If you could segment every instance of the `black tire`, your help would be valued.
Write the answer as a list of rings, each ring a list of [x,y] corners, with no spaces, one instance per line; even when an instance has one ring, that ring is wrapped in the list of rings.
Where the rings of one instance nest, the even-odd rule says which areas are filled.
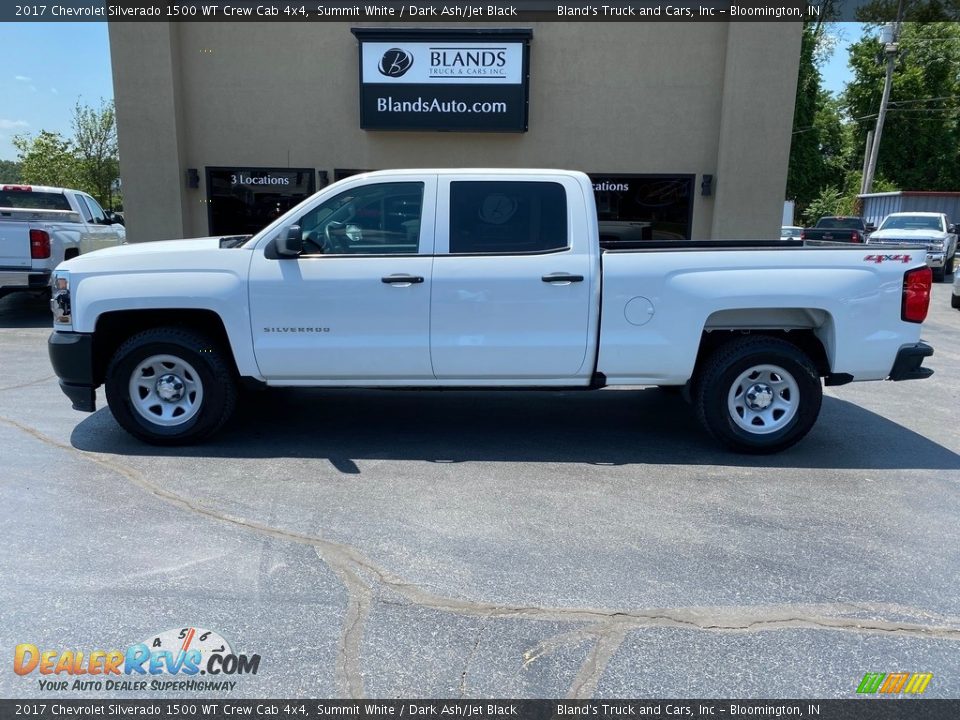
[[[945,264],[944,271],[945,275],[952,275],[955,271],[955,263],[956,257],[954,254]]]
[[[955,294],[951,294],[951,307],[956,309],[960,309],[960,295]]]
[[[945,278],[945,270],[944,266],[939,268],[932,268],[932,278],[933,282],[944,282]]]
[[[775,453],[794,445],[808,433],[818,417],[822,400],[822,386],[816,369],[806,354],[793,344],[774,337],[755,336],[738,338],[717,348],[704,363],[696,379],[694,398],[698,418],[710,434],[728,448],[736,452],[755,454]],[[747,398],[768,404],[756,412],[747,407]],[[757,372],[755,378],[745,377],[746,372],[764,367],[773,368]],[[763,398],[751,391],[760,389]],[[765,377],[770,384],[762,384]]]
[[[215,433],[230,417],[236,404],[237,392],[233,373],[222,348],[201,333],[187,329],[172,327],[150,329],[132,336],[121,345],[112,358],[107,371],[105,387],[108,404],[115,419],[125,430],[142,441],[156,445],[182,445],[197,442]],[[152,382],[158,391],[161,378],[151,381],[158,374],[150,367],[141,367],[157,358],[168,358],[167,362],[157,361],[171,373],[168,377],[183,378],[177,386],[176,379],[167,382],[190,408],[177,416],[176,403],[161,400],[158,394],[153,402],[143,386]],[[141,385],[134,391],[141,397],[131,397],[131,389],[138,377]],[[163,418],[165,401],[167,410],[173,408],[171,417]],[[184,384],[193,389],[184,393]]]

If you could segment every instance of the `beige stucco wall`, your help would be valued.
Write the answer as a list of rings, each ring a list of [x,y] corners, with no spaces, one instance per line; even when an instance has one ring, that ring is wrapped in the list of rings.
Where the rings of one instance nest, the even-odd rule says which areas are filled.
[[[773,237],[779,228],[785,188],[800,40],[799,23],[523,23],[532,28],[529,132],[521,134],[489,134],[363,131],[359,127],[358,46],[348,23],[302,24],[273,23],[109,24],[128,235],[135,241],[207,234],[204,167],[208,166],[309,167],[331,171],[335,168],[457,167],[559,167],[597,173],[695,173],[693,238]],[[715,195],[701,198],[699,181],[704,173],[715,175]],[[185,173],[187,167],[200,169],[201,188],[187,191]]]

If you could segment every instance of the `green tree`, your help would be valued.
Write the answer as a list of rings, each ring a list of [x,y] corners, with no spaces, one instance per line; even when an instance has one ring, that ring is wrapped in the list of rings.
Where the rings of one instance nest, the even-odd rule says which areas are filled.
[[[804,23],[795,107],[793,129],[787,184],[787,197],[796,200],[798,210],[802,214],[808,204],[814,200],[825,186],[841,185],[849,154],[847,144],[849,139],[842,122],[842,106],[821,85],[820,65],[830,49],[831,37],[825,30],[828,26],[819,21]]]
[[[103,207],[112,207],[112,185],[119,176],[119,165],[114,103],[101,99],[99,108],[94,108],[83,104],[78,100],[74,108],[73,125],[74,134],[73,143],[74,153],[77,160],[80,185],[98,200]]]
[[[894,76],[888,111],[879,148],[876,174],[902,190],[954,190],[960,187],[960,124],[958,120],[958,94],[960,90],[960,25],[946,22],[904,23],[899,40],[900,54]],[[855,142],[862,148],[868,130],[874,128],[883,88],[885,67],[878,61],[882,55],[881,43],[874,37],[866,36],[851,47],[850,63],[855,79],[848,84],[843,100],[845,107],[855,123]]]
[[[0,160],[0,183],[17,183],[21,182],[21,174],[19,164],[13,161],[5,160]]]
[[[79,168],[71,142],[65,139],[58,133],[41,130],[37,136],[20,135],[13,138],[12,142],[18,153],[21,181],[26,183],[64,187],[77,187],[79,175]]]

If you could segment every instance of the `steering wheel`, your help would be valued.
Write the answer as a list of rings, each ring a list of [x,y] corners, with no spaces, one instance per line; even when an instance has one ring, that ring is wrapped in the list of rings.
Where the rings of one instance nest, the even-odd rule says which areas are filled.
[[[338,237],[334,237],[331,233],[331,228],[339,230],[345,228],[346,224],[344,222],[330,221],[324,228],[324,243],[325,251],[329,253],[340,254],[345,252],[345,246],[342,238]]]

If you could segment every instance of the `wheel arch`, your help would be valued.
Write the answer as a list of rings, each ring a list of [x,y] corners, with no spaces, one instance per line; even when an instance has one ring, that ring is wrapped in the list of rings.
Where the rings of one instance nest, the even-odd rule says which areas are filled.
[[[93,365],[94,381],[98,385],[103,383],[110,360],[123,342],[138,332],[159,327],[180,327],[200,332],[211,339],[223,352],[235,374],[239,375],[235,354],[230,342],[223,320],[215,311],[203,309],[189,309],[171,308],[160,309],[117,310],[103,313],[96,320],[93,349]]]
[[[691,381],[693,387],[708,358],[719,348],[737,338],[750,335],[775,337],[791,343],[807,355],[821,377],[831,376],[835,351],[835,326],[832,314],[825,309],[795,307],[791,308],[753,308],[718,310],[706,318],[701,335]]]

